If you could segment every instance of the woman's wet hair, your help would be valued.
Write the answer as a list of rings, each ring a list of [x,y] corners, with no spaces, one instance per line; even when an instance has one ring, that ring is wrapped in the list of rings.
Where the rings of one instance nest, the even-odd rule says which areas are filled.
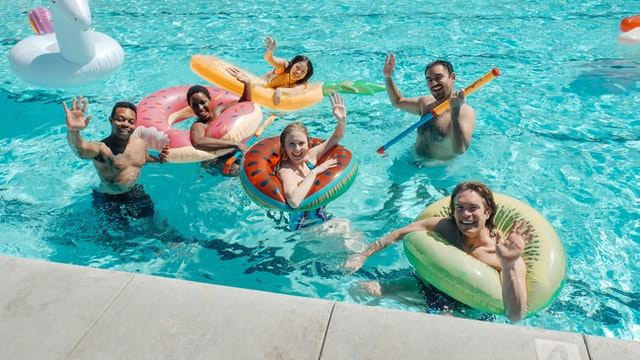
[[[280,137],[280,158],[278,163],[278,167],[285,162],[288,161],[288,157],[286,153],[285,145],[286,137],[291,133],[297,131],[302,132],[306,137],[308,144],[310,141],[307,128],[303,124],[299,122],[292,122],[285,127],[282,131]]]
[[[203,86],[199,85],[195,85],[191,87],[190,87],[187,92],[186,99],[187,103],[190,104],[190,100],[193,95],[199,93],[203,93],[210,101],[211,97],[211,96],[207,88]]]
[[[313,66],[311,60],[307,57],[303,55],[297,55],[290,61],[288,66],[285,70],[285,73],[288,73],[291,69],[296,63],[305,62],[306,62],[308,70],[305,76],[301,79],[295,82],[295,84],[302,84],[306,82],[312,77],[314,70],[313,71]]]
[[[450,218],[454,221],[455,205],[455,201],[458,194],[464,191],[469,190],[476,192],[482,198],[485,208],[491,212],[485,224],[493,236],[495,233],[495,227],[494,220],[497,209],[497,206],[494,199],[492,191],[485,185],[476,181],[467,181],[459,184],[455,187],[451,196],[450,204],[449,208],[450,212]]]

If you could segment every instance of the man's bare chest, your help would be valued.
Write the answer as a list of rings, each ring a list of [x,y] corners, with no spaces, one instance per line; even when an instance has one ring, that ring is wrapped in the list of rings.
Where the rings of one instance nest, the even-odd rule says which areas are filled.
[[[428,121],[424,124],[418,128],[418,132],[423,136],[435,141],[437,140],[441,141],[449,135],[450,130],[450,126],[451,120],[449,114],[441,114],[441,115]]]

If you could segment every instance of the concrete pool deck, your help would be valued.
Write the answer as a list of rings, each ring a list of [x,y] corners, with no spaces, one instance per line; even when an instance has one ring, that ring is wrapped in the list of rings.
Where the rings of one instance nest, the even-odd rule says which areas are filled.
[[[522,359],[577,360],[640,359],[640,342],[484,322],[276,294],[158,277],[10,257],[0,255],[0,308],[0,359],[320,359]]]

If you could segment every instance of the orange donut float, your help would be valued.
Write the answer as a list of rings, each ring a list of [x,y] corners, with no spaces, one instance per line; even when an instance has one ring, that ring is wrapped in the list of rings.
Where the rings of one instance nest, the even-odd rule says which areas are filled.
[[[280,180],[277,176],[276,167],[280,158],[280,138],[276,136],[261,140],[250,148],[244,155],[240,178],[245,191],[253,201],[262,206],[279,210],[293,212],[312,210],[323,206],[340,196],[351,186],[357,172],[357,162],[353,160],[351,152],[343,146],[339,145],[334,146],[331,150],[318,160],[319,164],[333,158],[337,160],[337,166],[317,175],[316,180],[303,201],[298,208],[293,209],[287,204]],[[321,139],[313,138],[310,145],[312,147],[322,143]]]

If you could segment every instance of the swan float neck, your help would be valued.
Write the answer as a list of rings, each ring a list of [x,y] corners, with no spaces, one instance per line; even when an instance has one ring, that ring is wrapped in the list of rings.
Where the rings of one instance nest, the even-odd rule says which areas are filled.
[[[89,30],[91,25],[91,15],[89,5],[86,0],[56,0],[51,2],[51,10],[52,20],[55,25],[55,35],[60,51],[60,55],[66,60],[75,64],[79,64],[83,65],[88,63],[95,57],[96,49],[93,43],[91,33]]]

